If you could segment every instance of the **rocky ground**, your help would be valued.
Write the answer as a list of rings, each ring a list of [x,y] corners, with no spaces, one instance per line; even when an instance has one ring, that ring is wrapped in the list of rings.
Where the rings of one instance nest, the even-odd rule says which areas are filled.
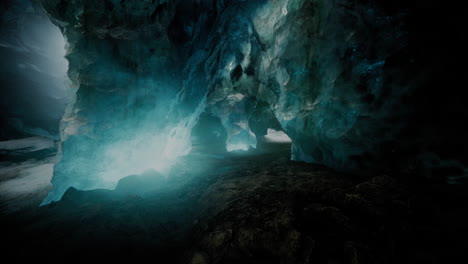
[[[421,179],[410,181],[399,175],[376,175],[370,178],[344,174],[317,165],[289,161],[289,144],[264,144],[261,151],[209,154],[195,147],[191,154],[181,160],[168,178],[153,172],[128,177],[122,180],[115,190],[80,191],[72,188],[68,190],[61,201],[44,207],[22,206],[21,199],[29,200],[37,205],[44,193],[40,190],[15,201],[19,210],[3,210],[1,215],[2,255],[12,255],[17,259],[37,257],[54,261],[84,258],[127,259],[133,261],[145,258],[157,263],[354,263],[453,263],[456,258],[465,257],[468,248],[466,223],[468,218],[464,212],[468,201],[466,186],[434,183]],[[2,209],[6,202],[3,198]]]

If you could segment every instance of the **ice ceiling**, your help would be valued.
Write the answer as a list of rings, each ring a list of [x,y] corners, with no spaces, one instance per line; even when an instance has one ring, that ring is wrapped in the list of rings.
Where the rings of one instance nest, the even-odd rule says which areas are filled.
[[[56,165],[52,182],[54,187],[45,200],[44,205],[59,199],[69,186],[80,189],[113,188],[121,177],[152,170],[167,173],[177,158],[188,153],[194,138],[192,131],[203,131],[195,136],[201,142],[221,142],[228,151],[254,149],[259,139],[273,130],[285,132],[292,145],[292,159],[323,164],[341,170],[351,171],[364,168],[370,171],[391,164],[395,167],[408,161],[405,150],[421,143],[407,130],[411,122],[403,116],[419,115],[412,109],[420,103],[407,95],[419,92],[417,57],[402,55],[412,51],[404,25],[406,11],[372,1],[272,0],[241,1],[183,0],[40,0],[44,8],[54,23],[59,26],[68,43],[66,57],[69,62],[68,75],[72,83],[71,93],[76,94],[76,100],[67,110],[61,124],[62,160]],[[400,74],[403,68],[410,74]]]

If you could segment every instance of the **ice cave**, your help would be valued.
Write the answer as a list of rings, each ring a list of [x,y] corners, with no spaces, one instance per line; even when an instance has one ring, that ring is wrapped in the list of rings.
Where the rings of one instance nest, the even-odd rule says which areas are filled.
[[[53,262],[71,258],[91,261],[99,258],[137,262],[150,259],[159,263],[219,264],[224,263],[276,263],[281,264],[450,263],[468,257],[468,235],[468,142],[465,135],[468,110],[463,89],[467,76],[462,65],[467,58],[468,33],[462,25],[468,9],[461,3],[444,3],[439,1],[319,0],[8,0],[0,2],[0,220],[4,257],[19,261],[38,256]]]

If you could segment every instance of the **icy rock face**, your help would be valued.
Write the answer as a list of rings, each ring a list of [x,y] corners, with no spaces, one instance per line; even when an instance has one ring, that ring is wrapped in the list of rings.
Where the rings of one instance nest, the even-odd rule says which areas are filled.
[[[61,28],[68,42],[69,76],[77,90],[76,103],[67,112],[62,123],[63,159],[55,168],[54,189],[45,203],[58,199],[70,185],[80,189],[112,188],[120,178],[148,170],[167,171],[177,157],[189,153],[191,142],[191,131],[201,115],[219,120],[226,136],[219,136],[214,140],[224,140],[228,151],[255,148],[258,138],[267,134],[269,128],[285,131],[292,142],[292,159],[323,164],[340,170],[377,169],[395,165],[398,159],[408,161],[408,149],[417,149],[432,137],[415,140],[422,134],[410,127],[413,119],[420,119],[428,102],[437,102],[433,93],[428,101],[417,99],[424,97],[425,86],[421,84],[423,62],[417,61],[429,54],[414,52],[424,43],[418,35],[408,36],[408,8],[402,3],[384,4],[373,1],[278,0],[238,1],[166,1],[162,0],[142,1],[42,0],[44,8]],[[411,21],[416,28],[421,25]],[[409,45],[412,36],[413,46]]]
[[[382,142],[391,138],[398,128],[379,121],[395,114],[392,110],[399,102],[399,92],[391,89],[384,90],[384,70],[387,58],[402,48],[406,43],[405,35],[399,23],[404,14],[397,12],[391,16],[371,2],[364,4],[346,1],[269,1],[252,20],[258,33],[259,38],[267,48],[262,52],[259,63],[260,97],[267,101],[274,110],[276,117],[293,141],[292,159],[325,164],[338,169],[351,170],[361,166],[356,158],[367,152],[374,152],[374,148]]]
[[[459,122],[448,122],[441,119],[431,122],[429,116],[452,116],[455,111],[458,120],[462,120],[467,111],[465,106],[457,99],[459,92],[439,80],[441,76],[452,75],[443,65],[453,64],[453,53],[431,59],[438,49],[445,36],[441,34],[454,23],[441,21],[441,25],[431,25],[435,32],[425,33],[431,15],[436,15],[438,11],[428,3],[426,9],[415,8],[411,2],[382,3],[374,1],[266,0],[262,1],[216,1],[216,12],[210,12],[212,19],[205,26],[211,28],[205,42],[208,50],[204,67],[207,77],[214,85],[209,88],[207,110],[219,116],[228,132],[228,148],[242,142],[241,147],[254,144],[252,131],[257,138],[266,134],[267,128],[275,128],[277,123],[292,139],[292,159],[322,164],[344,171],[357,171],[361,173],[385,170],[409,170],[416,165],[418,152],[430,151],[447,153],[443,146],[450,134],[458,134],[462,129]],[[445,103],[452,105],[451,110],[433,106],[441,104],[439,90],[441,86],[452,89],[443,95]],[[455,145],[461,140],[453,140],[451,144]],[[434,131],[433,135],[422,130]],[[199,42],[195,36],[192,43]],[[427,50],[420,49],[429,45]],[[458,40],[453,43],[465,43]]]
[[[394,89],[385,80],[386,59],[406,47],[407,38],[401,23],[405,16],[403,9],[388,11],[372,2],[357,3],[353,1],[271,0],[265,1],[217,2],[217,16],[211,32],[207,39],[211,50],[207,59],[206,67],[213,67],[217,71],[207,71],[208,76],[217,83],[210,91],[208,98],[208,110],[219,116],[228,132],[227,148],[246,148],[255,144],[252,128],[257,133],[256,137],[265,135],[268,128],[276,128],[277,124],[291,137],[293,144],[292,159],[325,164],[341,170],[351,170],[372,165],[363,163],[360,159],[365,153],[376,153],[377,146],[391,139],[399,132],[401,124],[391,124],[382,121],[405,113],[405,109],[397,110],[405,89]]]
[[[256,98],[267,102],[285,131],[292,140],[292,159],[323,164],[340,170],[366,173],[385,170],[409,173],[414,173],[415,168],[426,168],[418,159],[429,161],[419,157],[428,153],[448,159],[460,159],[466,161],[467,151],[451,152],[447,149],[466,149],[466,142],[461,124],[466,118],[468,110],[457,84],[466,75],[457,67],[450,67],[462,58],[468,58],[464,46],[467,42],[466,35],[459,35],[464,9],[448,7],[435,1],[415,4],[411,1],[346,1],[290,0],[286,1],[266,1],[251,12],[250,17],[256,38],[252,43],[260,43],[260,52],[251,54],[258,83]],[[432,20],[441,13],[452,14],[450,19]],[[454,170],[461,171],[457,165]]]
[[[164,174],[170,169],[176,157],[187,154],[190,150],[190,131],[205,108],[205,90],[198,88],[205,84],[184,80],[184,68],[180,61],[187,61],[186,55],[177,48],[181,37],[177,35],[178,25],[172,23],[175,13],[175,5],[166,1],[93,1],[42,1],[44,8],[61,28],[69,44],[66,58],[70,64],[68,74],[76,90],[76,102],[67,112],[62,122],[63,159],[56,165],[52,182],[54,187],[45,200],[44,204],[60,199],[66,189],[72,186],[79,189],[114,188],[119,180],[126,176],[154,170]],[[184,102],[185,98],[189,98],[191,102]],[[196,73],[188,72],[189,76]]]

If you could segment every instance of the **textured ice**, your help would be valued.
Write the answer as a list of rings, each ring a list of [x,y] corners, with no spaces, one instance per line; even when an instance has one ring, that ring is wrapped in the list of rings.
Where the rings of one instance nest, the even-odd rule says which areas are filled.
[[[141,173],[150,168],[165,173],[178,157],[191,151],[192,129],[198,124],[213,124],[217,135],[226,134],[226,151],[243,150],[257,147],[257,140],[268,134],[268,128],[284,131],[292,142],[292,159],[325,164],[336,169],[349,170],[373,165],[362,160],[370,152],[378,159],[384,160],[382,144],[392,141],[400,130],[401,123],[382,122],[405,112],[395,110],[405,92],[391,83],[392,66],[387,61],[406,46],[407,38],[397,18],[404,17],[404,12],[389,11],[369,3],[345,4],[341,1],[300,0],[225,1],[77,1],[41,0],[46,10],[63,31],[68,42],[67,58],[70,63],[68,74],[76,90],[76,102],[67,112],[62,123],[63,160],[55,167],[53,182],[54,188],[44,203],[59,199],[70,185],[80,189],[111,188],[125,175]],[[200,127],[196,136],[197,142],[225,139]]]

